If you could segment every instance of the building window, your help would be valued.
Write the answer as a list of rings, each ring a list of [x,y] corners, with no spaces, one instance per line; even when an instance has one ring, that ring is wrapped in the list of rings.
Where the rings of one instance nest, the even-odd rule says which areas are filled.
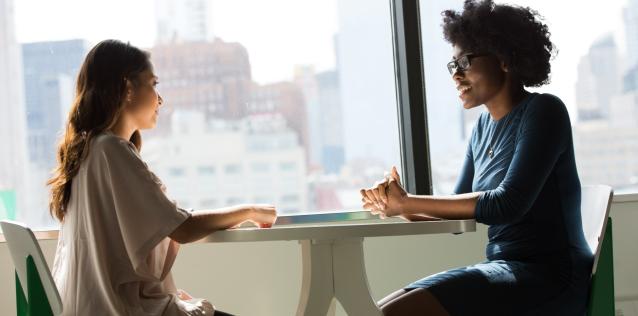
[[[295,171],[296,167],[296,164],[293,162],[284,162],[280,163],[280,170],[285,171]]]
[[[199,166],[197,170],[199,175],[205,176],[210,175],[214,175],[215,173],[215,167],[211,166]]]
[[[183,177],[185,174],[185,168],[179,167],[170,167],[168,171],[169,176],[174,177]]]
[[[241,172],[241,166],[237,164],[229,164],[231,165],[226,165],[224,170],[227,175],[233,175],[237,174]]]
[[[269,164],[265,162],[258,162],[252,164],[252,172],[257,173],[265,173],[270,171],[270,164]]]

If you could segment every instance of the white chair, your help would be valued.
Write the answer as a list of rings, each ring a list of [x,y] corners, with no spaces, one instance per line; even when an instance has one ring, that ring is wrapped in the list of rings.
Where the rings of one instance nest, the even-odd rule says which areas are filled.
[[[61,314],[63,309],[60,296],[38,243],[33,233],[28,227],[23,224],[11,221],[0,221],[0,225],[12,257],[16,272],[16,290],[17,316],[25,316],[57,315]]]
[[[588,315],[614,315],[615,311],[613,269],[613,252],[612,229],[612,222],[609,216],[613,195],[613,191],[611,187],[603,185],[582,186],[581,210],[583,230],[588,244],[593,254],[595,255],[592,270],[592,279],[589,298]]]

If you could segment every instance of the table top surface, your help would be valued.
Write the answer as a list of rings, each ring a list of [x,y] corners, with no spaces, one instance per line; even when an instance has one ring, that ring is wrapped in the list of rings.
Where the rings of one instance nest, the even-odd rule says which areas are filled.
[[[367,222],[353,220],[349,221],[276,225],[271,228],[261,229],[254,227],[245,227],[234,229],[218,231],[204,238],[200,242],[246,242],[269,241],[304,240],[329,240],[353,238],[430,234],[476,232],[476,220],[448,220],[413,222],[397,219],[391,219]]]

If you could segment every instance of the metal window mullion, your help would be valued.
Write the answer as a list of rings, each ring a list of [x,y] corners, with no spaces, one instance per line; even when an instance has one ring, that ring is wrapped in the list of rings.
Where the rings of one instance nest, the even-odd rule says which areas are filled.
[[[427,115],[420,26],[419,0],[390,0],[392,14],[393,42],[395,66],[399,129],[403,172],[404,176],[404,184],[407,191],[413,194],[432,194],[432,187],[427,126]]]

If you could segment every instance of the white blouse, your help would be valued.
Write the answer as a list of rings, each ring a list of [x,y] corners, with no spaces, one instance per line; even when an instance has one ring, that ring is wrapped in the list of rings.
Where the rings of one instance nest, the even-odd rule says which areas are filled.
[[[66,215],[61,227],[52,273],[63,302],[64,315],[213,315],[214,309],[208,301],[200,299],[180,300],[170,272],[180,245],[167,236],[190,216],[188,212],[177,207],[175,203],[168,199],[161,181],[151,172],[142,160],[133,144],[107,131],[95,137],[90,145],[88,155],[82,163],[78,173],[73,179],[71,193]]]

